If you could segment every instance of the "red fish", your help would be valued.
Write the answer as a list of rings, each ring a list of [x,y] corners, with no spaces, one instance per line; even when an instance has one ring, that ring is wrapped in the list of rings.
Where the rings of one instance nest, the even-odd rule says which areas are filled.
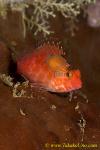
[[[69,70],[69,65],[66,61],[66,59],[62,56],[64,53],[58,46],[49,44],[44,44],[44,45],[36,49],[36,50],[29,54],[21,58],[17,61],[17,67],[18,73],[19,73],[26,78],[32,83],[34,84],[35,82],[38,86],[40,85],[45,89],[49,91],[56,92],[68,92],[81,88],[82,84],[79,70]]]

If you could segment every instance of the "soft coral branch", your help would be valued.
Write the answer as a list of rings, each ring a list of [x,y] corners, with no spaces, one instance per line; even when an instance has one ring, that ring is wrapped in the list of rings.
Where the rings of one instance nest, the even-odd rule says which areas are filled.
[[[60,12],[63,17],[71,19],[75,19],[80,12],[80,9],[82,6],[95,1],[96,0],[0,0],[0,9],[1,7],[0,12],[1,16],[3,13],[5,17],[6,13],[6,8],[9,3],[13,11],[16,10],[21,11],[19,12],[23,13],[22,18],[25,22],[27,22],[29,28],[32,29],[36,29],[34,34],[36,35],[39,32],[43,32],[44,36],[45,35],[52,33],[52,31],[50,31],[50,26],[49,19],[50,17],[55,18],[57,14],[57,12]],[[33,8],[30,18],[26,15],[25,10],[30,4]],[[23,23],[24,27],[25,29],[25,23]]]

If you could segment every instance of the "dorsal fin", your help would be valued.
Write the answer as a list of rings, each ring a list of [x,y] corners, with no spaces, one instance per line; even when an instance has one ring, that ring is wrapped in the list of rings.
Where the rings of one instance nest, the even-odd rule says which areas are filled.
[[[42,54],[45,50],[46,54],[53,55],[65,55],[65,51],[64,53],[61,42],[59,39],[51,38],[47,38],[49,39],[46,39],[39,41],[38,46],[36,46],[36,50],[41,52]]]

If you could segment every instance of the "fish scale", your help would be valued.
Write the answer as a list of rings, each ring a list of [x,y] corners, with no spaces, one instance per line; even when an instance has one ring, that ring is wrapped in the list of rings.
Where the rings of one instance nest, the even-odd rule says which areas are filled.
[[[47,44],[45,43],[44,45],[34,50],[31,54],[27,54],[18,60],[17,61],[17,72],[26,78],[33,84],[35,83],[39,88],[40,84],[44,89],[49,91],[56,92],[70,92],[70,91],[78,89],[82,87],[82,83],[81,79],[80,72],[79,70],[69,70],[69,65],[64,57],[62,56],[64,53],[62,49],[59,49],[58,45],[51,45],[47,43]]]

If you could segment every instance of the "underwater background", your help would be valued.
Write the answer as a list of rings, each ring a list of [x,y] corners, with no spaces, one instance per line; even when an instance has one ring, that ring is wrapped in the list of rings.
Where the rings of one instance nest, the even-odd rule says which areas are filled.
[[[48,150],[83,149],[87,148],[91,149],[100,150],[100,100],[100,41],[100,1],[85,0],[81,1],[75,0],[71,1],[65,0],[44,0],[20,1],[14,0],[4,1],[0,0],[0,5],[0,79],[0,150]],[[72,69],[79,69],[81,73],[82,87],[81,89],[73,91],[69,93],[53,93],[41,88],[37,85],[32,87],[29,82],[24,79],[17,71],[17,59],[34,51],[40,46],[49,41],[55,45],[61,41],[60,47],[66,53],[65,58]]]

